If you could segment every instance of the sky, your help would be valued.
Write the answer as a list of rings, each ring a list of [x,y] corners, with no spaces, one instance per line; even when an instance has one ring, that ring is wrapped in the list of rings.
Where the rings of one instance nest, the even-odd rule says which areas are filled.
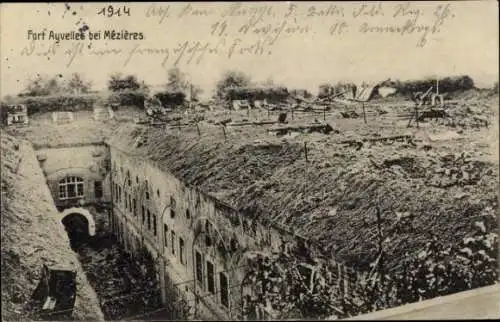
[[[4,3],[0,4],[0,54],[1,96],[19,93],[36,74],[60,75],[63,80],[76,71],[93,82],[95,90],[104,89],[111,73],[133,74],[150,85],[159,85],[166,82],[168,69],[175,65],[188,75],[193,83],[202,87],[206,94],[210,94],[215,84],[226,70],[238,70],[246,73],[258,82],[271,78],[276,83],[292,88],[304,88],[316,93],[319,83],[340,81],[375,82],[387,79],[415,79],[430,76],[441,77],[466,74],[471,76],[478,87],[490,87],[498,78],[499,43],[498,1],[422,2],[405,4],[392,2],[367,2],[360,15],[354,16],[361,10],[362,2],[334,3],[299,2],[245,3],[227,15],[227,10],[238,3],[204,3],[200,4],[178,3],[113,3],[113,17],[107,17],[97,13],[109,3]],[[36,54],[46,51],[55,41],[46,39],[51,30],[57,33],[76,31],[85,24],[93,32],[109,30],[143,32],[144,40],[61,40],[55,53],[47,56]],[[451,4],[447,15],[437,33],[428,32],[426,45],[419,47],[418,42],[422,33],[404,34],[381,32],[362,32],[362,27],[402,26],[408,19],[416,17],[415,26],[432,28],[437,20],[436,11],[447,4]],[[199,42],[217,50],[216,54],[209,53],[208,48],[197,64],[197,55],[189,62],[187,53],[174,65],[179,53],[173,49],[186,42],[190,45]],[[258,41],[264,41],[263,54],[253,54],[241,49],[256,45]],[[38,33],[46,28],[45,40],[33,41],[28,35],[28,30]],[[241,27],[253,23],[260,33],[238,33]],[[79,42],[82,47],[82,54],[78,54],[70,64],[71,51]],[[276,41],[270,46],[274,28],[278,27],[286,23]],[[168,54],[147,54],[147,49],[168,48]],[[119,54],[95,55],[91,51],[122,50]],[[35,45],[32,55],[22,55],[23,48]],[[226,28],[221,35],[211,35],[212,30],[218,31],[225,22]],[[160,9],[165,10],[169,4],[168,16],[161,21]],[[267,26],[272,27],[267,37],[261,36]],[[265,12],[261,20],[251,14]],[[347,25],[340,34],[338,27],[342,22]],[[233,54],[229,57],[230,46],[235,43]],[[285,18],[292,5],[296,5],[290,15]],[[202,10],[211,14],[200,15]]]

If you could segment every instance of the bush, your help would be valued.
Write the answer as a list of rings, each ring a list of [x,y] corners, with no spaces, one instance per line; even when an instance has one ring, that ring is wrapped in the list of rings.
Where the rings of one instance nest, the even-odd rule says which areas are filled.
[[[398,92],[404,95],[411,95],[416,92],[420,91],[425,93],[431,86],[435,92],[436,88],[436,78],[428,78],[423,80],[405,81],[388,81],[381,84],[383,86],[391,86],[396,88]],[[466,76],[451,77],[439,78],[439,93],[450,93],[452,92],[469,90],[474,88],[474,83],[471,77],[464,75]]]
[[[227,95],[226,97],[230,100],[262,100],[266,99],[271,102],[279,102],[287,99],[290,95],[286,87],[281,87],[257,88],[238,87],[234,88],[227,89]]]
[[[142,91],[122,91],[120,92],[115,92],[110,94],[108,98],[108,104],[117,104],[121,106],[134,106],[140,108],[144,108],[144,101],[148,95]]]
[[[83,94],[81,95],[64,95],[46,96],[24,97],[20,99],[17,103],[27,105],[29,115],[40,112],[51,112],[64,110],[67,111],[92,110],[94,105],[98,100],[98,96],[95,94]]]
[[[163,106],[173,106],[171,105],[177,106],[181,105],[184,103],[186,95],[182,92],[176,91],[163,91],[165,92],[160,92],[155,94],[154,97],[158,99],[159,99]]]
[[[440,243],[437,237],[427,243],[426,247],[410,258],[402,258],[400,272],[388,278],[383,278],[379,275],[371,287],[362,286],[358,291],[362,296],[362,303],[352,314],[366,313],[376,309],[384,309],[400,305],[429,299],[494,284],[498,279],[498,235],[494,232],[497,228],[495,216],[490,216],[474,223],[476,232],[465,238],[457,245],[444,245]],[[495,211],[493,209],[489,209],[490,214]]]

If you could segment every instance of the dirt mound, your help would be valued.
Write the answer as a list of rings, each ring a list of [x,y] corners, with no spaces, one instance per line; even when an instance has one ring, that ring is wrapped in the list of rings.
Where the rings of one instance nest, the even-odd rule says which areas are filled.
[[[470,231],[472,214],[486,207],[497,207],[496,186],[498,174],[495,164],[476,161],[477,152],[473,151],[463,160],[459,156],[451,158],[445,150],[433,151],[422,155],[420,150],[407,148],[396,153],[393,146],[381,144],[358,150],[330,144],[330,140],[308,134],[302,139],[310,141],[307,161],[304,146],[296,141],[281,141],[269,138],[259,140],[255,130],[242,132],[238,138],[233,132],[231,141],[185,132],[180,135],[150,128],[142,128],[140,133],[148,138],[147,143],[134,151],[147,156],[156,161],[159,167],[169,171],[189,185],[196,185],[242,212],[253,217],[280,223],[308,238],[319,241],[326,251],[349,263],[366,269],[377,253],[377,239],[374,209],[381,207],[385,217],[384,229],[393,229],[396,219],[395,213],[410,212],[415,219],[414,228],[395,238],[389,247],[388,266],[395,268],[404,250],[416,251],[428,240],[430,232],[439,235],[446,244],[456,243]],[[115,136],[124,148],[132,146],[138,131],[126,127]],[[441,175],[440,168],[450,169]]]
[[[474,88],[469,90],[461,91],[456,91],[451,93],[447,93],[445,98],[447,99],[460,100],[479,100],[488,99],[495,96],[498,96],[498,93],[491,89],[482,89]]]

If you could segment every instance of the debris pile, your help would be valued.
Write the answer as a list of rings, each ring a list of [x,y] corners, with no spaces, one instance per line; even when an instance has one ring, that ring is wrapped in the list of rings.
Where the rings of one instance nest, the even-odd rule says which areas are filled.
[[[341,111],[340,113],[343,118],[359,118],[360,116],[356,111],[352,110],[348,111]]]
[[[243,315],[249,320],[262,319],[294,319],[323,318],[335,314],[339,317],[347,316],[343,309],[343,299],[350,287],[348,285],[360,278],[355,272],[349,271],[343,266],[338,264],[324,263],[317,265],[303,257],[304,250],[296,245],[288,245],[286,252],[275,254],[255,254],[247,259],[248,263],[247,273],[242,283],[242,299]]]
[[[103,246],[102,240],[100,243],[95,242],[80,249],[79,252],[81,262],[90,282],[94,287],[101,301],[101,306],[106,319],[117,320],[151,311],[161,306],[161,299],[157,281],[154,274],[144,274],[138,264],[127,255],[116,242],[109,245]]]
[[[492,124],[490,120],[494,117],[492,106],[481,102],[461,102],[456,104],[455,104],[446,109],[446,117],[436,119],[437,124],[453,127],[468,128],[477,128],[486,127]]]
[[[278,136],[282,136],[288,134],[292,132],[303,133],[313,133],[313,132],[325,134],[330,134],[331,132],[338,133],[340,132],[338,130],[334,130],[332,126],[328,124],[310,124],[312,125],[279,126],[268,129],[268,132],[274,133]]]
[[[460,155],[455,155],[451,154],[440,157],[438,164],[434,165],[433,169],[430,169],[434,176],[429,177],[425,184],[440,188],[448,188],[455,185],[459,185],[463,186],[468,185],[476,185],[482,177],[486,175],[492,175],[492,170],[485,162],[474,160],[468,155],[465,152]]]

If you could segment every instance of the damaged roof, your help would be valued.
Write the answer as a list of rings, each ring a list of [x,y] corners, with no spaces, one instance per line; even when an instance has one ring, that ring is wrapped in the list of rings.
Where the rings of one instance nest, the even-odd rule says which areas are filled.
[[[496,221],[498,170],[494,162],[480,160],[478,151],[465,141],[458,141],[451,144],[438,142],[429,150],[407,142],[376,140],[366,142],[366,138],[401,135],[403,130],[392,126],[381,128],[382,122],[350,128],[332,124],[333,129],[340,129],[328,135],[319,133],[295,133],[282,136],[270,135],[267,130],[275,125],[245,126],[217,126],[212,122],[200,122],[197,129],[195,124],[178,129],[128,125],[119,128],[109,140],[109,144],[129,153],[150,159],[160,168],[173,174],[189,186],[194,186],[224,202],[246,215],[259,220],[279,223],[301,235],[319,243],[324,251],[351,265],[365,268],[378,254],[378,241],[376,209],[380,209],[382,215],[381,226],[384,232],[389,268],[396,269],[403,254],[418,252],[432,236],[438,236],[441,243],[448,244],[456,243],[471,232],[475,216],[491,217]],[[365,139],[362,148],[347,142]],[[410,218],[410,226],[401,223],[401,217]],[[289,126],[305,121],[297,116]]]

